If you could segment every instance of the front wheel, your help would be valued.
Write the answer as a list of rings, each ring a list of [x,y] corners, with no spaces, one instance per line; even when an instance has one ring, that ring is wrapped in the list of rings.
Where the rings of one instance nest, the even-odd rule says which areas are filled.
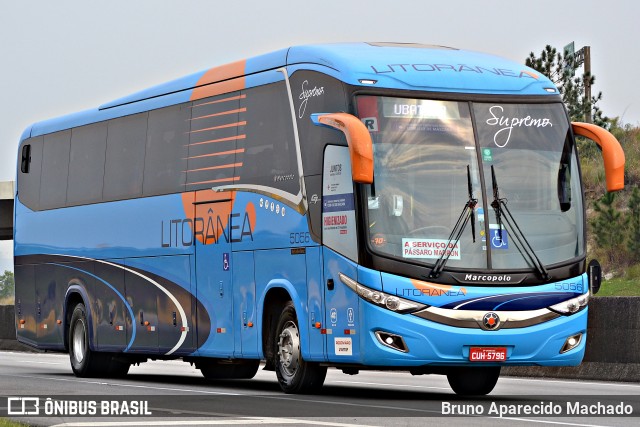
[[[280,386],[285,393],[310,393],[316,391],[322,387],[326,376],[327,368],[316,363],[304,361],[301,354],[300,337],[297,318],[293,302],[288,302],[281,315],[276,328],[274,361],[276,373]]]
[[[489,394],[494,388],[498,380],[501,367],[461,367],[454,369],[447,374],[448,382],[455,393],[461,395],[473,396]]]

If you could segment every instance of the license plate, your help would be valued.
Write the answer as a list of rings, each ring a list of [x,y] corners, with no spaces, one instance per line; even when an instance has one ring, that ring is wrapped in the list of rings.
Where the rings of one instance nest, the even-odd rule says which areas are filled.
[[[499,362],[507,360],[507,351],[506,347],[470,347],[469,360],[472,362]]]

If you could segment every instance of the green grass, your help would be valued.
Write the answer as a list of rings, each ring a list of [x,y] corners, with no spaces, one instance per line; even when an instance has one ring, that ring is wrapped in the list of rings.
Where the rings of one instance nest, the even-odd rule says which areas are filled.
[[[24,427],[28,425],[26,424],[25,424],[6,419],[2,418],[0,418],[0,427]]]
[[[640,296],[640,280],[636,278],[614,278],[609,280],[603,280],[600,290],[596,296],[596,297],[607,296]]]

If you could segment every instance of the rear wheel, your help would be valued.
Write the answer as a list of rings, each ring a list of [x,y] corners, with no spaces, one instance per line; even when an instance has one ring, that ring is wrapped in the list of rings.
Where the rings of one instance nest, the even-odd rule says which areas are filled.
[[[94,377],[107,375],[109,370],[111,359],[110,355],[91,351],[89,344],[89,325],[84,304],[80,303],[74,307],[69,329],[69,351],[71,366],[75,375],[79,377]]]
[[[316,391],[321,388],[326,376],[327,368],[316,363],[304,361],[301,352],[299,328],[295,310],[293,303],[289,301],[285,306],[277,325],[275,337],[275,347],[274,361],[276,373],[280,386],[285,393],[308,393]]]
[[[490,393],[494,388],[498,380],[500,372],[500,367],[461,367],[453,370],[447,374],[448,381],[451,387],[456,394],[469,396],[476,395],[485,395]]]

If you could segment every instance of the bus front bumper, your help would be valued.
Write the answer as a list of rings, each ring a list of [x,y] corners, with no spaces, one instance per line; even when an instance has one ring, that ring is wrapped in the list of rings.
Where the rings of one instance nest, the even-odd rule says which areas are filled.
[[[588,308],[569,316],[561,316],[552,320],[528,327],[489,331],[479,328],[464,328],[450,326],[421,318],[411,314],[399,314],[360,300],[360,317],[363,326],[359,344],[361,362],[365,365],[392,367],[411,367],[427,365],[438,366],[460,366],[464,365],[499,366],[575,366],[580,364],[584,356],[586,339]],[[471,347],[506,349],[506,361],[486,361],[478,362],[469,360]],[[571,337],[579,337],[579,342],[567,352],[565,345]]]

